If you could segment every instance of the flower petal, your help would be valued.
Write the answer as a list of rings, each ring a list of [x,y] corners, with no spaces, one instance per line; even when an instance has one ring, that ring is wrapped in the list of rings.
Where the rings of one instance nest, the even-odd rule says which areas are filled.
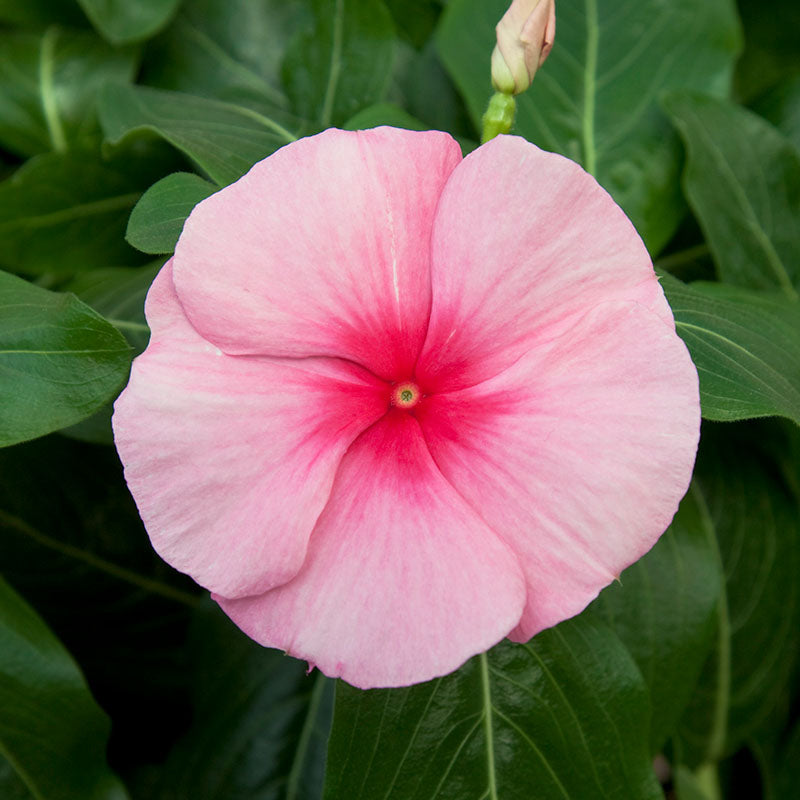
[[[571,160],[544,151],[518,137],[499,136],[472,153],[452,172],[438,207],[432,241],[432,283],[433,299],[430,327],[417,371],[419,380],[435,390],[464,387],[498,373],[530,348],[539,337],[552,336],[571,325],[573,316],[582,314],[599,302],[611,300],[634,300],[650,308],[672,325],[672,318],[643,243],[627,217],[595,180]]]
[[[435,208],[447,178],[462,156],[459,146],[448,134],[380,128],[355,132],[330,130],[288,145],[257,165],[242,179],[199,204],[188,219],[175,252],[175,283],[178,295],[195,329],[226,352],[288,356],[329,355],[352,359],[387,379],[408,379],[424,339],[430,304],[429,246]]]
[[[328,498],[341,457],[353,440],[387,410],[387,386],[362,369],[336,359],[309,359],[301,361],[228,356],[199,336],[187,321],[173,287],[170,263],[158,275],[147,297],[146,312],[153,333],[147,351],[134,361],[129,385],[116,402],[113,420],[116,444],[125,468],[125,475],[155,549],[167,561],[206,587],[233,597],[262,592],[292,578],[301,567],[311,531]]]
[[[443,675],[500,640],[517,624],[525,601],[524,583],[515,554],[495,536],[439,473],[429,454],[416,421],[407,413],[395,410],[367,431],[345,456],[329,502],[310,540],[307,562],[294,580],[261,596],[234,600],[216,597],[221,606],[248,635],[267,646],[278,647],[309,661],[330,676],[339,676],[361,688],[405,685]]]
[[[669,524],[689,484],[698,439],[700,418],[697,375],[684,344],[664,321],[638,304],[613,302],[599,305],[556,339],[530,350],[514,365],[491,380],[460,391],[428,398],[416,411],[435,462],[456,489],[520,557],[529,587],[526,610],[512,638],[526,640],[537,632],[579,612],[626,567],[649,550]]]

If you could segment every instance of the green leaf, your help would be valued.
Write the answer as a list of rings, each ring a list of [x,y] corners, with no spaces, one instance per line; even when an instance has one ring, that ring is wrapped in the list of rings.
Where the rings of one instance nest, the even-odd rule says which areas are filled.
[[[55,800],[122,800],[128,796],[125,789],[106,764],[105,751],[110,725],[105,715],[93,699],[78,667],[61,644],[34,610],[0,577],[0,750],[16,769],[35,796]]]
[[[130,86],[107,86],[101,93],[99,103],[100,120],[108,139],[117,144],[134,131],[149,131],[161,137],[192,159],[221,187],[238,179],[255,163],[296,138],[280,123],[248,108],[180,93]]]
[[[193,726],[178,743],[161,770],[158,785],[146,795],[158,800],[320,800],[326,747],[332,709],[334,683],[320,674],[307,676],[305,664],[274,650],[263,648],[245,636],[210,601],[198,609],[190,636],[194,713]]]
[[[761,427],[752,425],[705,427],[697,465],[698,497],[707,504],[709,520],[715,530],[727,583],[718,610],[716,642],[679,729],[688,766],[715,761],[736,751],[746,739],[772,716],[783,717],[786,712],[785,693],[796,668],[800,651],[800,586],[796,580],[800,570],[800,519],[796,500],[778,477],[775,461],[761,451]]]
[[[30,28],[42,28],[55,23],[77,27],[86,26],[86,20],[79,7],[76,3],[66,2],[59,0],[0,0],[0,22],[8,23],[12,25]]]
[[[650,752],[655,756],[674,732],[677,723],[689,700],[713,641],[716,624],[716,610],[723,579],[716,542],[707,520],[703,503],[691,491],[683,500],[671,526],[649,553],[622,573],[619,583],[606,588],[590,609],[613,628],[633,657],[640,669],[650,692],[652,711],[650,735]]]
[[[155,87],[209,97],[247,106],[268,115],[270,106],[288,107],[288,100],[281,89],[280,66],[288,41],[310,14],[306,3],[288,3],[282,0],[184,0],[177,18],[164,33],[148,44],[148,57],[143,66],[142,82]]]
[[[131,350],[124,338],[103,318],[72,295],[49,292],[7,273],[0,273],[0,437],[0,446],[5,446],[44,435],[77,422],[97,410],[120,390],[126,379],[131,359]]]
[[[382,100],[388,88],[394,55],[394,28],[390,14],[381,0],[312,0],[315,25],[312,29],[296,37],[286,54],[282,69],[283,81],[296,113],[303,118],[316,121],[321,128],[342,124],[361,109]]]
[[[706,419],[726,421],[775,415],[784,416],[800,424],[800,306],[777,293],[764,293],[716,283],[698,282],[687,285],[665,274],[661,282],[674,314],[677,332],[687,344],[699,374],[702,412]]]
[[[144,314],[145,297],[156,274],[162,265],[160,261],[150,266],[135,268],[111,268],[89,271],[81,274],[66,287],[101,315],[124,335],[132,349],[133,358],[142,352],[148,344],[150,332]],[[111,426],[113,404],[109,402],[91,416],[72,426],[61,430],[62,434],[90,442],[109,445],[113,444],[113,434]]]
[[[753,106],[753,110],[777,127],[779,131],[789,139],[797,150],[800,150],[800,74],[780,83],[756,102]]]
[[[27,157],[52,150],[64,151],[75,144],[89,140],[96,131],[95,101],[99,87],[108,82],[124,83],[131,80],[136,66],[136,53],[130,49],[115,50],[91,33],[67,31],[51,26],[42,34],[0,33],[0,145],[21,156]]]
[[[337,687],[334,721],[328,755],[325,798],[383,798],[387,800],[463,800],[529,798],[534,790],[537,800],[622,797],[646,800],[664,797],[653,774],[648,744],[649,702],[641,674],[619,639],[606,627],[579,617],[540,634],[524,646],[504,642],[448,676],[409,688],[361,691],[340,682]]]
[[[160,180],[146,191],[132,211],[127,227],[126,238],[131,245],[144,252],[152,254],[169,254],[173,252],[187,217],[196,204],[217,191],[217,187],[195,174],[180,172],[168,176]]]
[[[528,91],[518,98],[516,131],[544,149],[560,153],[579,162],[600,181],[631,218],[652,253],[657,253],[673,234],[685,210],[677,187],[681,160],[680,147],[657,103],[662,91],[684,87],[719,95],[727,95],[734,61],[740,46],[740,34],[734,4],[731,0],[670,0],[641,0],[633,4],[625,0],[584,0],[559,5],[556,44]],[[438,43],[444,62],[465,98],[477,128],[491,94],[489,58],[495,43],[494,27],[508,6],[507,0],[455,0],[449,4],[439,29]]]
[[[774,794],[775,798],[790,798],[800,784],[800,721],[796,721],[786,741],[780,749],[777,755]]]
[[[47,273],[65,276],[94,267],[104,267],[110,264],[129,265],[141,262],[143,256],[123,241],[128,215],[144,190],[160,176],[162,162],[158,159],[128,155],[104,162],[90,152],[45,153],[30,160],[0,186],[0,266],[13,271],[37,275]]]
[[[800,227],[796,224],[800,213],[800,153],[771,125],[750,111],[713,98],[684,93],[667,96],[663,104],[686,143],[688,158],[684,179],[686,195],[704,231],[721,279],[726,282],[757,289],[779,289],[796,301],[800,284]]]
[[[767,5],[761,0],[736,0],[745,33],[745,49],[736,67],[735,82],[738,97],[747,102],[775,84],[786,75],[800,71],[800,7],[795,0],[770,0]]]
[[[133,3],[128,0],[77,0],[81,7],[95,28],[112,44],[118,45],[141,40],[151,37],[165,26],[178,7],[180,0],[137,0]]]
[[[115,450],[56,436],[51,436],[0,450],[0,530],[5,578],[38,609],[81,665],[96,697],[113,719],[112,749],[119,764],[127,769],[138,759],[155,763],[163,760],[172,741],[183,731],[187,723],[186,676],[189,664],[183,650],[189,613],[197,591],[191,580],[169,568],[153,551],[123,477],[121,464]]]

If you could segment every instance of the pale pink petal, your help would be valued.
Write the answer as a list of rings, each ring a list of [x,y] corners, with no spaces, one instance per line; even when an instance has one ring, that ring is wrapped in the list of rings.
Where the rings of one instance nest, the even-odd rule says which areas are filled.
[[[534,342],[572,324],[570,318],[604,301],[620,299],[639,301],[672,325],[672,317],[642,241],[626,216],[594,179],[573,162],[540,149],[518,137],[500,136],[471,153],[451,174],[438,207],[432,241],[432,275],[433,297],[430,327],[417,371],[418,379],[433,389],[464,387],[498,373],[530,348]]]
[[[521,558],[529,592],[524,616],[511,637],[525,641],[540,630],[579,612],[626,567],[649,550],[669,524],[690,481],[700,422],[697,375],[683,343],[664,321],[639,304],[614,302],[598,305],[559,337],[530,350],[507,370],[485,382],[463,390],[427,398],[416,412],[435,462],[456,489]]]
[[[287,360],[228,356],[199,336],[188,323],[175,294],[169,264],[158,275],[147,298],[146,313],[153,332],[149,347],[133,364],[130,382],[116,403],[113,421],[116,442],[128,483],[154,547],[165,560],[206,587],[235,597],[260,592],[293,578],[304,561],[308,538],[327,500],[340,458],[353,440],[388,408],[387,386],[362,369],[336,359]]]
[[[246,633],[264,645],[281,648],[318,666],[328,676],[340,676],[359,688],[407,685],[447,673],[504,637],[518,622],[525,600],[525,587],[516,557],[471,510],[442,476],[431,459],[415,418],[396,409],[366,432],[344,458],[330,500],[312,536],[305,566],[291,582],[257,597],[234,600],[216,597],[221,606]]]
[[[435,208],[445,181],[462,156],[458,145],[448,134],[379,128],[356,132],[332,130],[292,143],[253,167],[244,178],[200,203],[189,216],[175,253],[175,283],[178,295],[195,329],[226,352],[289,356],[328,355],[350,358],[387,379],[407,379],[425,337],[430,303],[430,237]]]

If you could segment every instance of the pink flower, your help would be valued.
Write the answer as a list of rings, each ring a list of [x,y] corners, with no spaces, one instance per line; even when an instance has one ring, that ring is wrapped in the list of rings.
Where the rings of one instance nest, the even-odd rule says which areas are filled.
[[[205,586],[239,627],[264,645],[283,649],[359,687],[405,685],[445,674],[506,636],[518,641],[581,611],[621,570],[647,552],[667,527],[689,482],[700,427],[697,377],[640,239],[622,211],[580,166],[515,137],[498,137],[463,160],[458,146],[446,133],[379,129],[361,132],[331,130],[286,146],[193,210],[174,255],[154,282],[145,307],[153,335],[116,406],[113,427],[129,485],[155,548],[167,561]]]

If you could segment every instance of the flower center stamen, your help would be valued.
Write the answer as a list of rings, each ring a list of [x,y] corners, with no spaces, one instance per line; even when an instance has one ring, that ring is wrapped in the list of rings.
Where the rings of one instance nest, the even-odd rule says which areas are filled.
[[[392,392],[391,401],[394,406],[404,409],[409,409],[415,407],[421,398],[421,393],[417,384],[409,381],[401,383],[395,386]]]

